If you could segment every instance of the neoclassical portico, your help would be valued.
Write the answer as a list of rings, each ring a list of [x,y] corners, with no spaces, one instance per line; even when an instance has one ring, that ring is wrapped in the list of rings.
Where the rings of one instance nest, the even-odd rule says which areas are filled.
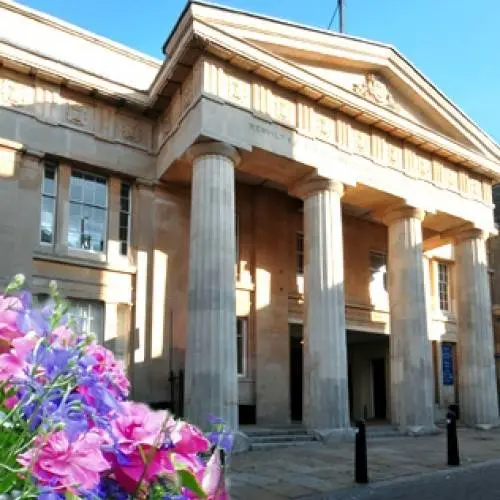
[[[348,350],[355,330],[390,332],[387,362],[387,407],[391,422],[410,433],[433,432],[438,418],[436,401],[442,362],[435,350],[444,342],[457,342],[458,359],[453,384],[458,389],[463,421],[472,425],[495,425],[497,414],[491,322],[483,239],[494,230],[491,207],[491,182],[500,172],[496,147],[468,122],[458,117],[438,94],[432,108],[417,86],[427,84],[420,75],[411,74],[411,84],[399,82],[398,91],[392,85],[398,77],[391,70],[369,71],[359,81],[347,64],[325,54],[324,65],[345,73],[337,87],[327,86],[313,67],[298,67],[288,58],[296,33],[269,19],[257,21],[246,13],[222,14],[213,7],[195,4],[182,21],[210,19],[209,24],[192,24],[194,32],[207,41],[207,54],[196,59],[180,90],[175,91],[160,121],[158,167],[165,181],[191,183],[191,212],[186,380],[187,415],[200,423],[208,412],[222,415],[236,427],[236,409],[244,387],[255,391],[257,423],[286,424],[288,410],[280,404],[289,398],[288,370],[292,370],[283,339],[286,325],[297,320],[303,325],[303,423],[311,430],[328,433],[349,428],[353,418],[362,416],[352,395],[352,378],[359,377]],[[295,304],[283,281],[284,265],[268,256],[274,243],[256,238],[254,250],[249,259],[248,289],[234,273],[236,201],[235,185],[253,185],[253,227],[270,225],[261,217],[281,217],[282,209],[260,212],[258,185],[277,189],[276,203],[289,204],[294,198],[302,201],[303,260],[303,293]],[[358,268],[367,265],[368,254],[352,268],[353,241],[345,248],[345,217],[350,219],[348,236],[356,219],[374,224],[385,237],[376,245],[387,250],[388,306],[385,312],[369,311],[352,291]],[[254,328],[247,350],[264,355],[267,363],[248,358],[248,368],[257,382],[253,387],[236,372],[238,348],[232,335],[242,293],[248,293],[249,328]],[[445,248],[453,263],[453,283],[438,284],[433,255]],[[340,48],[345,41],[302,29],[301,36],[316,47]],[[449,309],[446,316],[436,316],[434,295],[452,287]],[[263,29],[283,35],[270,44],[280,60],[260,48]],[[184,43],[173,35],[165,46],[174,67]],[[370,319],[361,327],[353,311],[367,310]],[[357,48],[367,55],[373,49],[356,40]],[[274,308],[288,301],[288,317]],[[280,408],[275,412],[262,409],[273,404]],[[308,51],[302,46],[302,55],[307,61]],[[389,57],[384,47],[378,56]]]

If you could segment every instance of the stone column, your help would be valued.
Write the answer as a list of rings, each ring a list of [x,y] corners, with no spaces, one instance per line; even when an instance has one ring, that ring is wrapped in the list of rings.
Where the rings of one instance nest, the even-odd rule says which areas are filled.
[[[344,271],[341,198],[343,191],[343,184],[326,179],[312,178],[301,186],[297,193],[304,199],[305,286],[304,377],[303,406],[304,421],[307,427],[317,431],[327,437],[335,430],[350,428],[349,409],[345,310],[344,291]]]
[[[238,153],[233,147],[219,143],[201,143],[191,147],[188,154],[193,164],[191,203],[188,298],[188,328],[185,387],[185,404],[187,420],[206,429],[210,416],[220,417],[235,431],[238,427],[238,391],[237,368],[235,280],[235,191],[234,168],[239,160]]]
[[[405,206],[392,211],[386,215],[385,221],[388,225],[388,260],[390,315],[391,333],[390,337],[391,377],[391,417],[393,424],[397,425],[404,431],[415,433],[429,432],[434,430],[434,390],[431,345],[428,336],[428,325],[422,242],[422,221],[425,215],[423,211]]]
[[[458,325],[457,341],[460,417],[465,423],[481,427],[487,427],[498,423],[498,399],[496,383],[490,292],[488,273],[485,234],[478,230],[471,230],[457,235],[455,242],[455,266]]]

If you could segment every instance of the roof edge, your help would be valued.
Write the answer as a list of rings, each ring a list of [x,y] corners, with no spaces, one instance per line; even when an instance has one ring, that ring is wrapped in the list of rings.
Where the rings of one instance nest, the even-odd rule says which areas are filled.
[[[47,25],[51,26],[99,45],[110,50],[140,61],[152,66],[161,66],[162,60],[156,58],[108,38],[94,33],[86,29],[41,11],[28,7],[13,0],[0,0],[0,6]]]

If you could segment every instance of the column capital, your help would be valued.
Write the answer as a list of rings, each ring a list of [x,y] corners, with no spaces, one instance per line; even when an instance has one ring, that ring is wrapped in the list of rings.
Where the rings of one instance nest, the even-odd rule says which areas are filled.
[[[238,165],[241,159],[237,149],[227,143],[211,141],[213,142],[201,142],[190,146],[186,152],[187,159],[192,163],[197,158],[201,156],[216,155],[224,156],[232,160],[234,166]]]
[[[323,191],[332,191],[338,193],[341,198],[344,192],[344,186],[341,182],[334,180],[321,177],[315,174],[312,174],[307,176],[299,181],[289,189],[290,193],[304,200],[317,193]]]
[[[470,239],[482,239],[486,240],[489,236],[489,233],[481,229],[477,228],[468,228],[461,231],[454,236],[454,242],[457,244]]]
[[[412,218],[418,219],[422,222],[425,217],[425,211],[422,209],[407,205],[401,205],[396,207],[386,210],[382,217],[383,222],[388,225],[389,225],[396,221],[401,219]]]

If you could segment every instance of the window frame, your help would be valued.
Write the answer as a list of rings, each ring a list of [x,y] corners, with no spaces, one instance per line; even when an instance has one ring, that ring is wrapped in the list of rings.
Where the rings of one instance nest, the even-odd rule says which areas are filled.
[[[58,186],[58,181],[59,177],[58,173],[58,164],[50,161],[45,161],[43,164],[43,169],[41,186],[40,191],[40,206],[39,229],[39,244],[45,247],[52,247],[56,244],[57,220],[57,216]],[[42,241],[42,213],[44,199],[51,199],[53,202],[53,216],[52,239],[51,243]],[[44,186],[46,175],[46,170],[51,168],[54,172],[54,194],[47,194],[44,190]]]
[[[447,314],[452,312],[451,301],[451,276],[450,263],[442,261],[437,261],[437,274],[436,278],[437,284],[437,296],[438,308],[441,313]],[[442,283],[446,288],[446,295],[445,300],[442,300]],[[446,280],[442,281],[442,276],[441,269],[445,269]],[[446,308],[441,307],[443,302],[446,302]]]
[[[105,329],[105,314],[106,310],[105,303],[102,301],[92,299],[78,298],[68,298],[69,306],[68,315],[75,319],[77,321],[83,317],[75,315],[72,311],[73,307],[77,306],[86,305],[89,313],[88,319],[89,323],[95,317],[90,314],[92,306],[94,307],[98,307],[101,309],[100,328],[100,332],[84,332],[82,328],[82,333],[92,333],[96,335],[96,340],[99,345],[104,345]]]
[[[236,317],[236,338],[237,370],[237,374],[238,378],[243,378],[247,377],[247,373],[248,365],[247,361],[248,351],[248,317]],[[241,364],[242,368],[241,373],[238,369],[238,340],[240,336],[241,336],[242,342],[241,341],[242,349],[242,357]],[[238,324],[241,324],[241,335],[239,334]]]
[[[103,235],[103,247],[101,250],[85,249],[80,246],[76,247],[70,245],[69,237],[70,233],[69,223],[66,233],[66,243],[67,247],[70,252],[82,252],[86,255],[93,255],[97,256],[106,254],[108,246],[109,232],[108,223],[109,225],[110,191],[110,180],[108,177],[83,170],[71,168],[69,174],[68,197],[68,222],[71,217],[70,213],[72,204],[90,207],[90,208],[104,210],[104,221],[103,226],[104,230]],[[104,180],[106,197],[106,202],[104,206],[83,202],[85,201],[73,201],[71,197],[71,183],[73,176],[75,173],[80,175],[84,179],[90,177],[96,179]]]
[[[132,185],[129,181],[120,180],[119,210],[118,230],[119,242],[119,252],[120,256],[127,257],[130,255],[131,237],[132,227]],[[127,216],[127,237],[126,241],[121,239],[120,232],[122,228],[121,221],[121,215],[125,213]],[[122,186],[128,186],[128,210],[126,211],[122,210]],[[123,243],[126,243],[126,250],[125,254],[122,250]]]

